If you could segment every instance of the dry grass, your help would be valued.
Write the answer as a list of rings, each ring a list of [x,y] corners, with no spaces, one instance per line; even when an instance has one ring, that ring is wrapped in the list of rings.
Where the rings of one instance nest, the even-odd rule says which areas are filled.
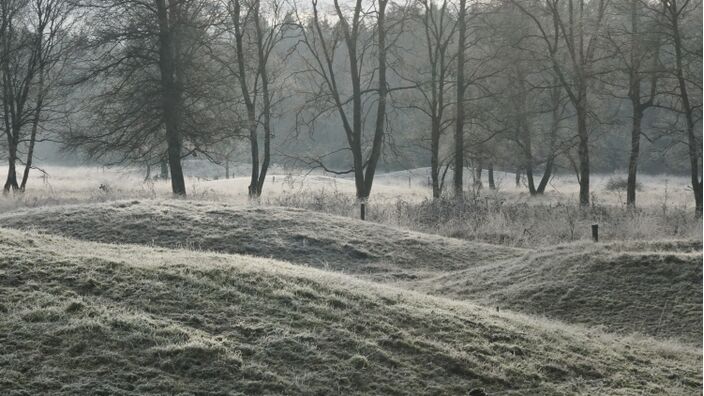
[[[43,168],[47,174],[32,169],[27,193],[12,199],[6,199],[0,208],[95,201],[110,199],[147,198],[167,198],[170,194],[170,182],[161,180],[144,180],[143,170],[130,168],[78,167],[48,166]],[[263,201],[269,201],[301,192],[317,193],[322,191],[354,196],[354,181],[347,177],[334,177],[322,173],[274,168],[270,171],[264,191]],[[195,169],[186,162],[186,184],[190,194],[195,198],[204,196],[211,200],[226,200],[232,203],[247,203],[247,170],[242,167],[235,178],[224,179],[219,168]],[[497,190],[482,189],[481,195],[492,198],[497,197],[506,202],[513,203],[550,204],[577,202],[578,186],[573,176],[555,176],[543,197],[530,197],[525,186],[515,187],[511,173],[496,172]],[[419,202],[431,196],[427,167],[412,170],[377,174],[371,201],[379,206],[403,199],[409,202]],[[642,188],[638,196],[639,206],[646,208],[660,208],[664,205],[670,208],[692,209],[691,187],[686,177],[667,175],[654,176],[642,175],[638,177]],[[592,179],[592,194],[600,204],[614,206],[625,206],[625,191],[609,189],[609,183],[620,175],[594,175]],[[6,171],[3,167],[0,171],[0,179],[4,179]],[[100,185],[109,186],[109,191],[99,190]],[[471,176],[467,176],[466,185],[472,186]],[[447,178],[451,180],[451,171]]]
[[[701,243],[697,241],[682,242],[576,243],[532,251],[423,234],[367,222],[297,209],[237,206],[205,202],[147,200],[54,207],[23,211],[0,216],[0,222],[7,227],[34,229],[97,242],[147,244],[170,248],[186,247],[193,249],[271,257],[297,264],[338,271],[373,280],[453,298],[479,301],[487,305],[547,316],[569,322],[600,326],[619,333],[639,332],[660,337],[675,337],[687,342],[700,343],[702,336],[702,274]]]
[[[313,269],[260,258],[123,245],[105,245],[4,230],[0,232],[0,392],[4,394],[386,394],[464,394],[481,389],[490,394],[603,394],[616,395],[655,394],[692,395],[701,391],[701,350],[647,339],[617,338],[594,331],[488,310],[469,304],[426,296]]]
[[[572,201],[554,201],[538,198],[534,201],[509,201],[510,197],[498,193],[490,195],[468,195],[465,200],[460,202],[450,197],[417,201],[401,199],[382,201],[373,201],[368,205],[367,220],[413,230],[450,237],[516,247],[548,247],[561,243],[591,239],[591,224],[599,224],[601,241],[639,240],[654,241],[665,239],[702,239],[702,218],[695,216],[691,209],[666,206],[641,208],[630,210],[620,206],[604,205],[597,201],[587,208],[581,208]],[[353,197],[339,192],[317,191],[307,191],[295,194],[283,195],[266,203],[275,205],[301,208],[351,217],[358,217],[358,208]]]
[[[639,179],[643,189],[638,195],[639,211],[625,210],[625,192],[608,186],[619,175],[595,175],[592,181],[592,206],[587,210],[577,207],[578,186],[572,176],[559,176],[554,178],[544,197],[530,197],[525,187],[515,187],[512,174],[496,172],[498,190],[491,191],[487,189],[468,193],[468,199],[459,207],[453,199],[432,200],[427,182],[427,168],[377,175],[371,200],[368,205],[368,220],[376,222],[428,233],[518,247],[547,247],[559,243],[590,239],[590,224],[600,223],[602,239],[610,240],[702,239],[702,220],[693,215],[691,192],[684,177],[643,175]],[[126,199],[170,199],[170,183],[165,181],[144,181],[142,173],[132,169],[121,169],[48,167],[49,177],[34,171],[27,193],[0,198],[0,213],[21,208],[92,202],[104,202]],[[359,217],[359,207],[354,196],[354,182],[348,178],[326,176],[319,173],[304,173],[274,168],[268,179],[260,204],[302,208],[355,218]],[[208,177],[187,176],[188,199],[224,202],[243,205],[251,204],[247,196],[248,177],[214,180],[219,169],[210,167],[206,169],[190,169],[191,175],[198,174]],[[466,183],[471,186],[471,175]]]

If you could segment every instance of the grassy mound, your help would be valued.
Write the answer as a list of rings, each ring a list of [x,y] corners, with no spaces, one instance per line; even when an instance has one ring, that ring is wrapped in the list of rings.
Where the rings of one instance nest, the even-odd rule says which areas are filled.
[[[604,327],[609,330],[626,333],[637,332],[660,337],[674,337],[687,342],[702,344],[702,275],[701,242],[633,242],[604,244],[576,243],[535,251],[521,250],[406,231],[373,223],[297,209],[244,207],[192,201],[151,201],[147,200],[51,207],[17,212],[0,216],[0,224],[10,227],[37,229],[70,237],[99,242],[145,244],[171,248],[185,247],[228,253],[243,253],[348,273],[452,298],[476,300],[487,305],[547,316],[564,321]]]
[[[336,274],[259,258],[144,247],[97,244],[16,231],[0,231],[0,393],[102,394],[177,393],[242,394],[476,394],[502,392],[506,394],[694,394],[701,389],[701,352],[694,348],[646,339],[616,338],[601,333],[505,313],[496,313],[474,305],[421,295]]]
[[[638,242],[599,244],[586,243],[562,245],[555,248],[528,253],[522,257],[476,267],[440,276],[414,285],[423,291],[463,299],[469,299],[534,314],[540,314],[565,321],[606,327],[608,331],[627,332],[639,332],[655,336],[672,337],[700,344],[702,339],[702,265],[701,242]]]
[[[521,254],[522,250],[468,242],[402,230],[377,224],[304,210],[273,207],[264,208],[233,206],[224,204],[187,201],[151,201],[147,200],[51,207],[17,212],[0,216],[0,225],[15,228],[33,228],[70,237],[97,242],[147,244],[171,248],[185,247],[203,250],[269,257],[300,264],[357,274],[370,274],[377,280],[414,279],[432,273],[463,269],[476,264],[503,259]]]

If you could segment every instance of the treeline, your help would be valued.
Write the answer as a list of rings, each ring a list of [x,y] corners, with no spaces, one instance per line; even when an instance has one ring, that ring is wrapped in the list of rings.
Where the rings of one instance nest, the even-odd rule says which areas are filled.
[[[505,169],[523,176],[530,194],[542,194],[555,171],[573,171],[579,184],[581,206],[590,202],[590,175],[597,162],[615,157],[624,158],[628,169],[627,203],[636,206],[637,177],[644,147],[683,166],[680,171],[690,173],[697,213],[702,211],[701,151],[702,143],[702,10],[700,0],[354,0],[0,0],[0,79],[2,109],[0,129],[7,138],[3,148],[10,166],[4,191],[24,191],[37,142],[59,141],[65,149],[108,163],[159,167],[161,176],[170,178],[174,194],[187,194],[181,163],[188,156],[201,156],[224,166],[245,160],[251,162],[250,195],[257,198],[264,190],[267,172],[275,160],[353,176],[359,200],[370,197],[377,167],[397,163],[429,166],[434,198],[446,193],[465,194],[463,171],[470,168],[478,177],[483,170]],[[23,176],[17,176],[17,165],[24,165]]]

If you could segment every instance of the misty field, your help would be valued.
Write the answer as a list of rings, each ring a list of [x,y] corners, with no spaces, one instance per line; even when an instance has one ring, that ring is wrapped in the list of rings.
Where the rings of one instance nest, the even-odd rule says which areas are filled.
[[[245,177],[225,179],[214,170],[186,178],[191,193],[184,199],[172,199],[168,181],[145,180],[142,171],[129,169],[49,167],[32,175],[32,190],[1,198],[0,229],[0,389],[5,394],[464,394],[476,395],[537,394],[658,394],[689,395],[699,393],[702,385],[702,219],[693,216],[685,179],[671,176],[642,176],[638,210],[626,209],[614,175],[597,176],[591,206],[579,209],[572,180],[557,176],[544,197],[531,197],[515,186],[513,174],[501,174],[496,191],[485,188],[470,193],[462,205],[451,199],[432,200],[424,169],[377,175],[377,193],[369,200],[367,221],[360,220],[351,179],[282,170],[273,173],[259,201],[248,200]],[[600,224],[600,243],[591,242],[590,225]]]

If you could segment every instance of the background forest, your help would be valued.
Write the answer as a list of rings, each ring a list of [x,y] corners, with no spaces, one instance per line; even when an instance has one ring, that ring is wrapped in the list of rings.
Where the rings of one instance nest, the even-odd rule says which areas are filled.
[[[489,172],[490,188],[494,171],[514,172],[532,194],[542,194],[553,174],[575,174],[583,206],[590,201],[590,173],[627,173],[628,205],[635,205],[638,172],[689,176],[697,210],[701,211],[701,142],[702,12],[699,0],[582,0],[412,1],[158,0],[154,1],[74,0],[2,0],[0,8],[0,67],[2,152],[9,165],[4,190],[25,190],[30,168],[47,163],[91,163],[137,166],[172,180],[173,193],[186,194],[181,162],[202,158],[224,167],[229,178],[231,165],[248,163],[250,196],[260,196],[271,165],[323,170],[353,177],[359,199],[371,195],[375,172],[427,167],[433,196],[466,190],[463,172]]]

